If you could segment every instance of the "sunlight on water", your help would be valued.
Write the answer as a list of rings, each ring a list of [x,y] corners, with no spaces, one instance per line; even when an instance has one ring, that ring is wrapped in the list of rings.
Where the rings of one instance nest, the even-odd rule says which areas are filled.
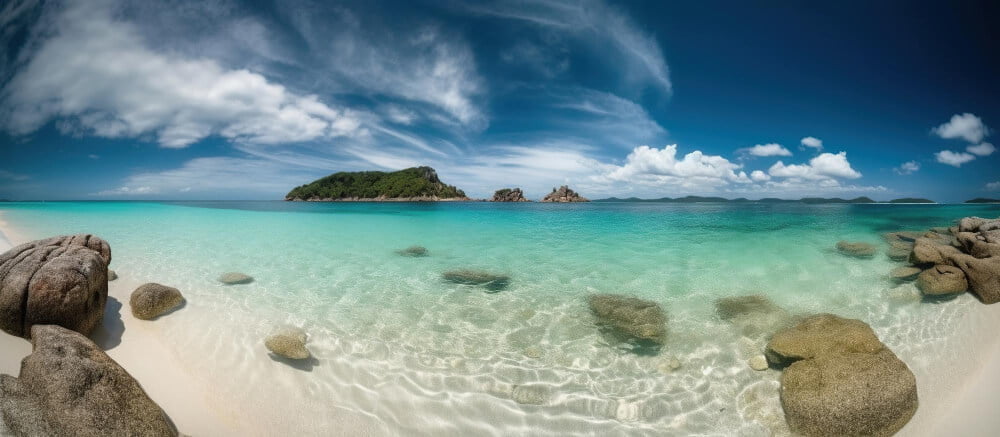
[[[181,362],[222,390],[219,396],[250,403],[264,388],[289,393],[286,406],[312,418],[297,431],[309,433],[330,426],[328,410],[341,409],[369,416],[388,432],[426,435],[519,434],[703,434],[754,435],[787,433],[777,395],[779,372],[752,372],[745,360],[761,352],[765,338],[718,319],[713,303],[719,297],[762,293],[794,315],[827,311],[864,320],[918,373],[929,366],[953,319],[978,303],[967,295],[946,305],[919,304],[913,284],[895,285],[886,276],[896,264],[885,257],[880,232],[945,225],[967,215],[998,216],[997,206],[634,204],[543,205],[539,204],[313,204],[270,202],[206,202],[181,204],[127,203],[4,204],[3,218],[29,237],[82,232],[94,233],[111,242],[114,270],[138,282],[159,282],[182,289],[189,306],[161,322]],[[599,332],[584,298],[591,293],[622,293],[659,302],[668,314],[668,339],[657,355],[632,354]],[[260,342],[277,325],[304,326],[317,362],[305,372],[292,371],[268,359]],[[442,272],[460,269],[485,270],[512,277],[509,286],[498,293],[442,280]],[[881,252],[872,260],[858,260],[835,253],[833,244],[842,239],[878,244]],[[257,281],[245,286],[222,286],[215,279],[228,270],[251,274]],[[403,257],[395,252],[415,244],[429,249],[427,257]]]

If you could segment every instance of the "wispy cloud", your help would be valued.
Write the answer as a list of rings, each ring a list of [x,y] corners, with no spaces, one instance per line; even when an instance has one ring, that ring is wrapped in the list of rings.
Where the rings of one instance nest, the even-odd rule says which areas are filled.
[[[807,136],[800,140],[800,144],[804,147],[812,148],[818,150],[823,150],[823,142],[819,139],[811,136]]]
[[[937,162],[956,167],[960,167],[964,164],[972,161],[976,158],[975,155],[963,152],[956,152],[948,150],[944,150],[934,154]]]
[[[26,175],[12,172],[6,170],[0,169],[0,180],[19,181],[24,181],[30,179],[30,177]]]
[[[910,161],[902,163],[899,167],[892,169],[896,174],[903,175],[909,175],[914,173],[920,170],[921,166],[917,161]]]
[[[760,144],[747,148],[739,149],[738,152],[753,156],[759,157],[782,156],[792,156],[792,152],[781,145],[776,143],[770,143],[762,145]]]

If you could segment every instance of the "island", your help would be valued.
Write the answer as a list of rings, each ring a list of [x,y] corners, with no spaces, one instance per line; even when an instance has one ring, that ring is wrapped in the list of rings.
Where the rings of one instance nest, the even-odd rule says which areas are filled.
[[[923,198],[901,198],[899,199],[894,199],[889,201],[888,203],[917,203],[930,204],[937,203],[935,201]]]
[[[565,185],[563,185],[557,189],[553,188],[552,192],[545,196],[541,201],[542,202],[567,203],[574,202],[589,202],[590,200],[582,196]]]
[[[523,191],[519,188],[502,188],[504,189],[497,190],[490,201],[493,202],[529,202],[531,201],[524,197]]]
[[[963,203],[967,203],[972,204],[981,203],[1000,203],[1000,199],[984,198],[976,198],[974,199],[968,200]]]
[[[462,190],[442,182],[433,168],[422,166],[391,172],[372,171],[350,172],[338,172],[293,189],[285,196],[285,201],[317,201],[392,202],[445,201],[471,201]]]
[[[808,197],[796,200],[789,199],[769,198],[765,198],[757,200],[750,200],[746,198],[728,199],[720,197],[688,196],[675,198],[666,197],[655,199],[643,199],[632,197],[626,199],[612,198],[594,200],[597,202],[649,202],[672,203],[795,203],[818,204],[862,204],[885,203],[883,202],[877,202],[867,197],[860,197],[852,199]]]

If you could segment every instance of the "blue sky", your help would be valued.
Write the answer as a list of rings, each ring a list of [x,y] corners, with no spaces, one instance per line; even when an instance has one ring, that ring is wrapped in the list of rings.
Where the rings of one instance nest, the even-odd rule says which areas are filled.
[[[195,1],[158,5],[140,1],[46,2],[14,0],[0,9],[0,199],[276,199],[297,185],[335,171],[434,166],[444,180],[482,197],[499,188],[517,186],[536,199],[556,185],[568,184],[589,197],[712,195],[735,197],[869,196],[878,199],[917,196],[950,202],[985,196],[1000,197],[1000,173],[992,126],[1000,126],[998,5],[994,2],[838,2],[829,6],[812,2],[624,2],[551,0],[480,2],[454,0],[425,2]]]

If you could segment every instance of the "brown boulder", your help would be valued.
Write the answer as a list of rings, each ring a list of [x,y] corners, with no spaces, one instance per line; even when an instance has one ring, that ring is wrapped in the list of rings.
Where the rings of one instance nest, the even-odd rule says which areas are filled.
[[[770,363],[779,366],[785,366],[799,360],[814,358],[821,355],[833,353],[874,353],[884,348],[872,329],[865,323],[859,320],[842,318],[831,314],[818,314],[805,319],[795,326],[775,334],[768,343],[765,353]]]
[[[53,325],[34,325],[31,333],[33,352],[22,361],[19,376],[0,375],[0,414],[12,434],[22,436],[177,436],[177,430],[160,407],[150,399],[136,380],[88,339],[81,334]]]
[[[968,281],[969,290],[977,296],[984,303],[989,304],[1000,302],[1000,257],[981,258],[976,258],[970,255],[962,254],[954,254],[949,257],[949,261],[963,271]]]
[[[871,244],[863,242],[857,242],[839,241],[836,245],[836,249],[842,254],[858,258],[870,258],[875,255],[877,250],[875,246]]]
[[[591,310],[596,317],[599,325],[605,326],[625,335],[640,340],[644,340],[663,345],[666,340],[666,327],[667,317],[659,304],[651,301],[623,295],[607,294],[596,294],[588,297],[588,304]]]
[[[979,233],[965,232],[960,232],[957,236],[957,240],[963,251],[977,258],[1000,257],[1000,242],[997,237],[1000,237],[1000,232],[996,231],[984,231]]]
[[[921,272],[921,269],[915,267],[907,266],[899,267],[893,269],[890,273],[890,277],[894,280],[899,282],[903,282],[915,280]]]
[[[923,294],[927,295],[936,296],[952,294],[964,292],[968,289],[968,283],[965,275],[962,270],[956,267],[948,265],[936,265],[918,274],[917,286]]]
[[[135,317],[141,320],[151,320],[170,311],[184,303],[184,298],[178,289],[155,283],[148,283],[140,286],[133,292],[130,298],[130,305],[132,313]]]
[[[946,245],[938,244],[931,240],[924,238],[918,238],[915,243],[913,250],[910,255],[909,262],[915,265],[924,266],[943,264],[948,264],[947,260],[950,256],[961,253],[957,248]]]
[[[589,202],[589,199],[583,197],[565,185],[563,185],[557,189],[553,187],[553,191],[544,197],[540,202],[556,202],[560,203],[573,202]]]
[[[0,255],[0,328],[10,334],[29,338],[32,326],[38,324],[54,324],[89,335],[102,321],[107,298],[108,264],[111,258],[110,248],[104,240],[94,236],[82,234],[49,238],[20,245]]]

